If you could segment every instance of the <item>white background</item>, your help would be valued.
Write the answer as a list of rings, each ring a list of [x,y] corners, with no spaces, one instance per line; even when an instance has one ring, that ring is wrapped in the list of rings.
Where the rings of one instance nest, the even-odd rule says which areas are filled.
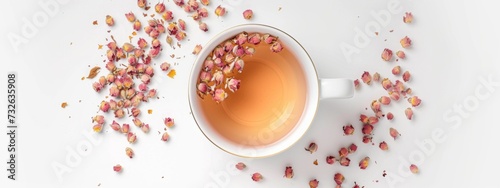
[[[152,85],[159,90],[160,99],[142,105],[141,119],[151,125],[152,129],[148,135],[138,131],[139,142],[133,146],[137,156],[131,160],[125,156],[126,139],[106,127],[102,134],[89,134],[99,142],[90,145],[76,164],[66,164],[66,158],[82,144],[91,142],[84,134],[90,132],[92,127],[91,118],[98,110],[97,106],[105,95],[93,92],[90,80],[79,80],[94,66],[103,66],[105,50],[97,50],[98,44],[105,44],[105,38],[109,37],[104,20],[106,14],[113,15],[117,24],[110,32],[121,42],[126,41],[132,30],[123,14],[132,10],[138,16],[142,12],[133,1],[59,1],[58,8],[37,30],[33,36],[25,36],[21,31],[27,20],[33,24],[33,17],[48,13],[37,3],[54,1],[38,0],[34,1],[5,1],[0,8],[2,20],[0,34],[2,106],[6,106],[5,96],[7,71],[13,71],[18,73],[18,152],[17,181],[8,180],[5,173],[1,173],[0,184],[4,187],[98,187],[199,187],[306,187],[310,179],[317,178],[321,187],[334,187],[333,175],[339,171],[346,176],[345,187],[352,187],[355,181],[367,187],[491,187],[497,184],[497,176],[491,172],[500,168],[497,157],[498,111],[500,86],[494,87],[490,92],[482,87],[482,92],[491,94],[484,100],[478,100],[477,108],[470,108],[464,116],[452,111],[455,105],[473,104],[476,88],[481,86],[480,79],[500,81],[498,58],[500,28],[496,20],[500,15],[490,1],[450,1],[420,1],[400,0],[399,13],[391,14],[388,26],[380,26],[379,35],[371,37],[368,45],[352,56],[352,61],[347,60],[340,49],[341,44],[354,45],[355,29],[378,23],[370,12],[388,11],[388,0],[318,1],[213,0],[208,8],[210,13],[221,3],[229,12],[223,19],[211,14],[206,20],[210,32],[204,33],[199,30],[196,23],[170,1],[165,2],[176,18],[183,18],[188,24],[188,41],[182,42],[182,47],[175,50],[165,47],[161,56],[155,60],[155,69],[165,60],[175,65],[177,76],[173,79],[167,77],[165,73],[157,70]],[[364,71],[377,72],[394,80],[390,72],[393,66],[398,65],[412,73],[412,80],[407,85],[423,100],[412,121],[405,120],[403,111],[409,105],[403,100],[383,110],[393,112],[397,118],[391,122],[383,120],[375,127],[374,146],[361,143],[359,113],[369,113],[369,103],[385,93],[380,86],[363,84],[353,99],[321,101],[317,117],[308,132],[294,147],[273,157],[262,159],[242,159],[225,153],[209,143],[201,134],[191,116],[187,98],[187,81],[195,56],[190,54],[195,44],[204,44],[213,36],[226,28],[243,23],[261,23],[278,27],[295,37],[307,49],[315,63],[321,77],[334,77],[359,78]],[[400,49],[399,40],[407,35],[413,40],[413,48],[406,50],[408,59],[397,62],[384,62],[379,58],[383,48]],[[325,157],[330,154],[337,155],[338,149],[353,142],[360,147],[351,157],[351,167],[325,164]],[[163,130],[162,117],[174,117],[177,125],[169,131],[172,138],[168,143],[161,142],[158,132]],[[442,132],[447,139],[441,142],[432,141],[435,147],[426,152],[416,144],[432,137],[435,132]],[[407,160],[419,163],[421,174],[406,176]],[[342,125],[352,123],[357,128],[355,136],[342,136]],[[8,40],[11,35],[26,37],[27,41],[15,49]],[[368,155],[372,160],[367,170],[360,170],[357,166],[359,160]],[[7,159],[7,137],[3,133],[0,154],[2,161]],[[394,142],[388,135],[389,127],[396,127],[403,136]],[[293,179],[282,178],[286,165],[292,165],[296,173]],[[310,154],[303,150],[312,140],[320,146],[316,153]],[[402,18],[405,11],[411,11],[415,18],[412,24],[403,24]],[[53,168],[54,164],[68,165],[69,171],[58,176]],[[240,14],[246,9],[253,9],[255,14],[251,21],[244,20]],[[235,173],[233,166],[238,161],[246,162],[248,169]],[[264,181],[257,183],[249,178],[253,172],[263,173]],[[383,140],[387,141],[391,149],[384,153],[376,146]],[[117,163],[125,168],[119,175],[111,169]],[[65,101],[70,105],[64,109],[59,106]],[[173,53],[182,59],[173,59],[168,56]],[[384,170],[388,172],[388,177],[381,177]],[[2,107],[0,113],[6,115],[6,108]],[[461,123],[444,117],[461,119]],[[91,25],[93,20],[98,20],[98,26]],[[318,167],[312,164],[316,158],[319,162]],[[153,108],[153,114],[144,113]]]

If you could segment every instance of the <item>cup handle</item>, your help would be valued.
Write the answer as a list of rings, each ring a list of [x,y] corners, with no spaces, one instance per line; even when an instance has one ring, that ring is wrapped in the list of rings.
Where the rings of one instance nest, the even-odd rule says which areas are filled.
[[[320,99],[337,98],[337,99],[344,98],[349,98],[353,97],[354,91],[354,84],[352,80],[343,78],[329,78],[327,79],[319,79],[320,85]]]

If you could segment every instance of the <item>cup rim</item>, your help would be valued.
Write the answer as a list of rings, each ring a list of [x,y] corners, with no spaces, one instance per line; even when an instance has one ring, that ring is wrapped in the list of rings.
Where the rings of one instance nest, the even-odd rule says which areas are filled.
[[[301,57],[309,62],[301,62],[301,65],[311,67],[313,75],[308,75],[312,73],[305,72],[305,75],[308,88],[306,105],[299,121],[292,131],[297,131],[296,128],[300,126],[303,129],[298,131],[299,136],[291,140],[288,135],[275,142],[284,142],[284,139],[290,140],[287,146],[285,147],[280,147],[274,151],[264,155],[246,155],[232,151],[230,151],[214,141],[204,130],[200,124],[199,119],[202,118],[200,113],[198,119],[193,106],[196,102],[194,97],[198,97],[196,88],[197,78],[198,72],[201,71],[200,64],[206,57],[207,50],[211,50],[211,48],[203,48],[196,58],[193,65],[188,82],[188,99],[192,117],[203,135],[214,145],[225,152],[239,157],[248,158],[263,158],[273,156],[283,152],[294,145],[305,135],[312,123],[318,109],[320,88],[317,70],[313,61],[309,54],[299,41],[286,32],[275,27],[263,24],[249,23],[251,24],[242,24],[233,26],[223,30],[210,39],[206,44],[207,47],[218,44],[220,43],[215,44],[217,40],[227,40],[230,36],[227,34],[233,32],[240,30],[239,32],[247,31],[246,27],[251,30],[252,27],[263,28],[273,30],[288,37],[290,42],[299,49],[304,55]],[[309,82],[309,80],[314,80],[313,82]]]

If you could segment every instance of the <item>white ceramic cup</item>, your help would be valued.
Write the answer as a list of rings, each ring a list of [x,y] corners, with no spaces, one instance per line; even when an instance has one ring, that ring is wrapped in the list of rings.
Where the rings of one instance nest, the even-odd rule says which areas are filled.
[[[246,24],[230,28],[216,35],[203,49],[198,55],[191,72],[188,87],[189,101],[192,114],[199,128],[208,140],[221,149],[236,156],[247,157],[265,157],[274,155],[283,151],[290,147],[300,139],[305,134],[312,122],[316,113],[318,105],[320,99],[331,98],[349,98],[353,96],[354,90],[353,81],[348,79],[336,78],[321,79],[319,78],[312,60],[304,48],[293,37],[278,29],[270,26],[257,24]],[[267,33],[279,37],[280,42],[286,46],[296,57],[300,63],[305,75],[307,91],[306,98],[306,104],[299,120],[292,130],[283,138],[276,142],[271,144],[257,147],[236,144],[226,140],[215,131],[204,117],[203,112],[196,101],[198,100],[197,87],[197,80],[205,59],[217,45],[242,32],[253,33]]]

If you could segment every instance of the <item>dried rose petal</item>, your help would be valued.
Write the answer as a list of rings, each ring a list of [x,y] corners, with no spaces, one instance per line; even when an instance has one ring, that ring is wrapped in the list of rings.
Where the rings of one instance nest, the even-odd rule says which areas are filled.
[[[395,101],[398,101],[400,98],[400,93],[399,92],[395,92],[391,91],[388,93],[391,99]]]
[[[351,135],[353,134],[355,129],[354,128],[350,123],[349,125],[347,125],[343,126],[344,135]]]
[[[350,164],[350,159],[346,157],[341,157],[339,161],[340,165],[343,166],[349,166]]]
[[[410,167],[410,171],[414,174],[418,174],[419,172],[418,166],[417,166],[413,164],[411,164]]]
[[[362,133],[366,135],[370,135],[373,131],[374,126],[373,128],[373,126],[369,124],[365,124],[364,126],[363,124]]]
[[[373,116],[368,118],[368,123],[369,125],[373,125],[377,124],[379,120],[378,119],[378,118]]]
[[[309,144],[308,148],[305,148],[305,150],[310,152],[311,154],[317,151],[318,147],[316,143],[313,142]]]
[[[334,181],[335,181],[337,185],[341,185],[345,179],[345,178],[342,174],[338,173],[337,172],[334,176]]]
[[[131,132],[128,132],[127,137],[128,142],[131,143],[135,143],[137,139],[137,138],[135,134]]]
[[[399,75],[401,71],[401,67],[399,66],[395,66],[392,70],[392,74],[395,75]]]
[[[202,47],[199,43],[198,46],[197,44],[193,50],[192,54],[196,55],[199,54],[199,53],[202,49]]]
[[[418,98],[418,96],[412,96],[414,97],[410,97],[408,100],[409,103],[414,107],[416,107],[420,105],[421,103],[421,99]]]
[[[350,154],[356,152],[357,150],[357,145],[353,143],[348,147],[348,151]]]
[[[360,169],[364,169],[363,170],[367,168],[368,167],[370,158],[368,157],[366,157],[362,159],[359,163],[359,164]]]
[[[169,117],[168,117],[164,119],[164,123],[166,127],[167,126],[169,128],[173,127],[174,125],[174,119]]]
[[[386,151],[388,150],[388,146],[386,142],[385,141],[381,141],[383,142],[380,142],[379,147],[381,150]]]
[[[404,38],[400,40],[401,45],[403,48],[407,48],[411,46],[412,42],[410,38],[406,36]]]
[[[331,165],[332,164],[336,163],[335,162],[335,157],[330,155],[331,156],[327,156],[326,159],[326,163]]]
[[[252,175],[252,180],[256,182],[258,182],[262,180],[263,178],[263,176],[259,173],[255,173],[253,174]]]
[[[226,9],[220,5],[215,9],[215,13],[218,17],[223,16],[226,14]]]
[[[404,17],[403,15],[403,19],[404,23],[411,23],[413,19],[413,16],[411,12],[407,12],[406,12]]]
[[[354,80],[354,86],[357,90],[359,87],[359,83],[360,83],[358,79]]]
[[[213,96],[214,101],[216,101],[218,103],[224,101],[227,97],[227,93],[222,89],[216,89]]]
[[[411,108],[407,108],[405,111],[405,116],[406,114],[407,119],[411,120],[413,116],[413,112]]]
[[[244,163],[240,162],[235,165],[236,169],[241,170],[245,169],[246,167],[246,165]]]
[[[309,183],[310,188],[317,188],[319,184],[319,181],[316,179],[312,179],[314,180],[310,180]]]
[[[248,9],[244,11],[243,14],[244,19],[247,19],[248,20],[252,18],[253,16],[253,11],[249,9]]]
[[[167,141],[168,141],[170,137],[168,133],[166,132],[164,132],[161,138],[161,140],[166,142]]]
[[[396,53],[397,57],[401,59],[405,59],[406,55],[403,51],[397,51]]]
[[[380,74],[377,72],[375,72],[373,76],[373,81],[378,82],[380,81]]]
[[[130,147],[126,147],[125,151],[126,155],[130,158],[133,158],[134,154],[134,152]]]
[[[116,172],[121,172],[122,170],[122,166],[118,164],[114,166],[113,165],[113,170]]]
[[[391,101],[390,97],[384,96],[383,96],[379,98],[379,102],[384,105],[389,105]]]
[[[385,61],[390,61],[392,58],[393,54],[392,50],[385,48],[383,52],[382,53],[381,58]]]
[[[349,150],[347,148],[343,147],[339,150],[339,157],[345,157],[349,154]]]
[[[395,139],[400,136],[400,133],[394,128],[390,128],[390,133],[391,137],[393,137]]]
[[[106,17],[105,21],[108,26],[113,26],[114,24],[114,20],[112,16],[108,15],[106,15]]]
[[[238,59],[240,60],[235,61],[234,68],[236,70],[240,73],[241,73],[244,67],[244,61],[242,59]]]
[[[361,77],[362,80],[365,84],[370,85],[371,83],[372,78],[369,72],[365,71],[364,72]]]
[[[293,172],[293,168],[291,166],[287,166],[285,170],[285,174],[284,177],[289,179],[293,178],[294,174]]]
[[[390,111],[389,114],[388,112],[386,116],[388,120],[392,120],[394,117],[394,116]]]

